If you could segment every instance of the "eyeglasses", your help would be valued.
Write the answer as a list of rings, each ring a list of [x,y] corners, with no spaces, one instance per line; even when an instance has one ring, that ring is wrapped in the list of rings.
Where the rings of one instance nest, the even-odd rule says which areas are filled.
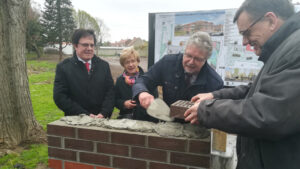
[[[238,32],[244,37],[250,36],[249,35],[249,33],[252,27],[257,23],[263,18],[264,18],[265,15],[264,15],[260,17],[253,22],[246,30]]]
[[[190,59],[194,59],[194,61],[199,62],[204,62],[207,60],[199,57],[197,57],[193,56],[187,53],[184,53],[184,55],[186,58],[190,60]]]
[[[88,48],[90,46],[92,48],[94,48],[95,45],[94,44],[82,43],[77,43],[79,44],[86,48]]]

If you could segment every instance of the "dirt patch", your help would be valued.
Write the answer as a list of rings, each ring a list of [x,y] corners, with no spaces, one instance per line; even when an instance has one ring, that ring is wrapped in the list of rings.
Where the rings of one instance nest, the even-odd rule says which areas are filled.
[[[36,168],[37,169],[49,169],[47,165],[43,164],[38,164]]]
[[[55,54],[45,54],[40,58],[36,60],[45,61],[53,62],[58,63],[59,63],[59,55]],[[71,55],[63,55],[62,60],[64,60],[66,58],[71,57]]]

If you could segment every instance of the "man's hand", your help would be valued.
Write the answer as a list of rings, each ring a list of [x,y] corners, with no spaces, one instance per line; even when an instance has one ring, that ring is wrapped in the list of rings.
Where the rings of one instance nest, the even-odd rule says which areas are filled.
[[[213,99],[214,98],[212,93],[201,93],[199,94],[198,94],[193,97],[192,97],[191,101],[194,102],[199,103],[204,100]]]
[[[127,109],[134,109],[132,108],[136,107],[136,102],[132,100],[126,100],[124,103],[124,107]]]
[[[90,117],[95,118],[104,118],[104,117],[100,112],[98,115],[90,114]]]
[[[139,94],[139,101],[140,103],[143,108],[147,109],[154,100],[154,97],[150,94],[147,92],[143,92]]]
[[[190,121],[191,124],[199,124],[198,117],[198,115],[197,110],[200,103],[201,102],[197,102],[184,113],[185,121]]]

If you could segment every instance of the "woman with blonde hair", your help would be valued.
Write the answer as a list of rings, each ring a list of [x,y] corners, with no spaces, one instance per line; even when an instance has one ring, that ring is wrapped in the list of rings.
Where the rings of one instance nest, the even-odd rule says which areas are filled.
[[[123,49],[120,55],[120,63],[123,68],[124,66],[124,71],[117,79],[115,87],[115,95],[116,105],[115,105],[120,111],[119,116],[116,118],[121,119],[126,118],[130,119],[141,120],[156,122],[158,121],[157,119],[153,118],[148,115],[147,114],[144,108],[143,108],[135,102],[137,101],[132,100],[132,87],[138,77],[144,74],[144,73],[143,69],[139,66],[140,61],[140,57],[137,51],[132,47],[128,47],[128,48]],[[157,91],[156,94],[157,96]]]

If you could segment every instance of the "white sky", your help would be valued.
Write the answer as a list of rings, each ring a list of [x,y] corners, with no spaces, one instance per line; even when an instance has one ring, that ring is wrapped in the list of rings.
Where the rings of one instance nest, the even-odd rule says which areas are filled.
[[[237,8],[241,5],[244,0],[71,0],[73,6],[76,10],[80,9],[85,11],[94,17],[98,17],[102,19],[109,29],[110,38],[106,39],[112,42],[117,41],[124,39],[136,37],[140,37],[143,39],[148,40],[148,13],[163,12],[193,11],[203,10],[224,9],[233,8]],[[45,0],[32,0],[43,6]],[[293,3],[300,3],[300,0],[292,0]]]

